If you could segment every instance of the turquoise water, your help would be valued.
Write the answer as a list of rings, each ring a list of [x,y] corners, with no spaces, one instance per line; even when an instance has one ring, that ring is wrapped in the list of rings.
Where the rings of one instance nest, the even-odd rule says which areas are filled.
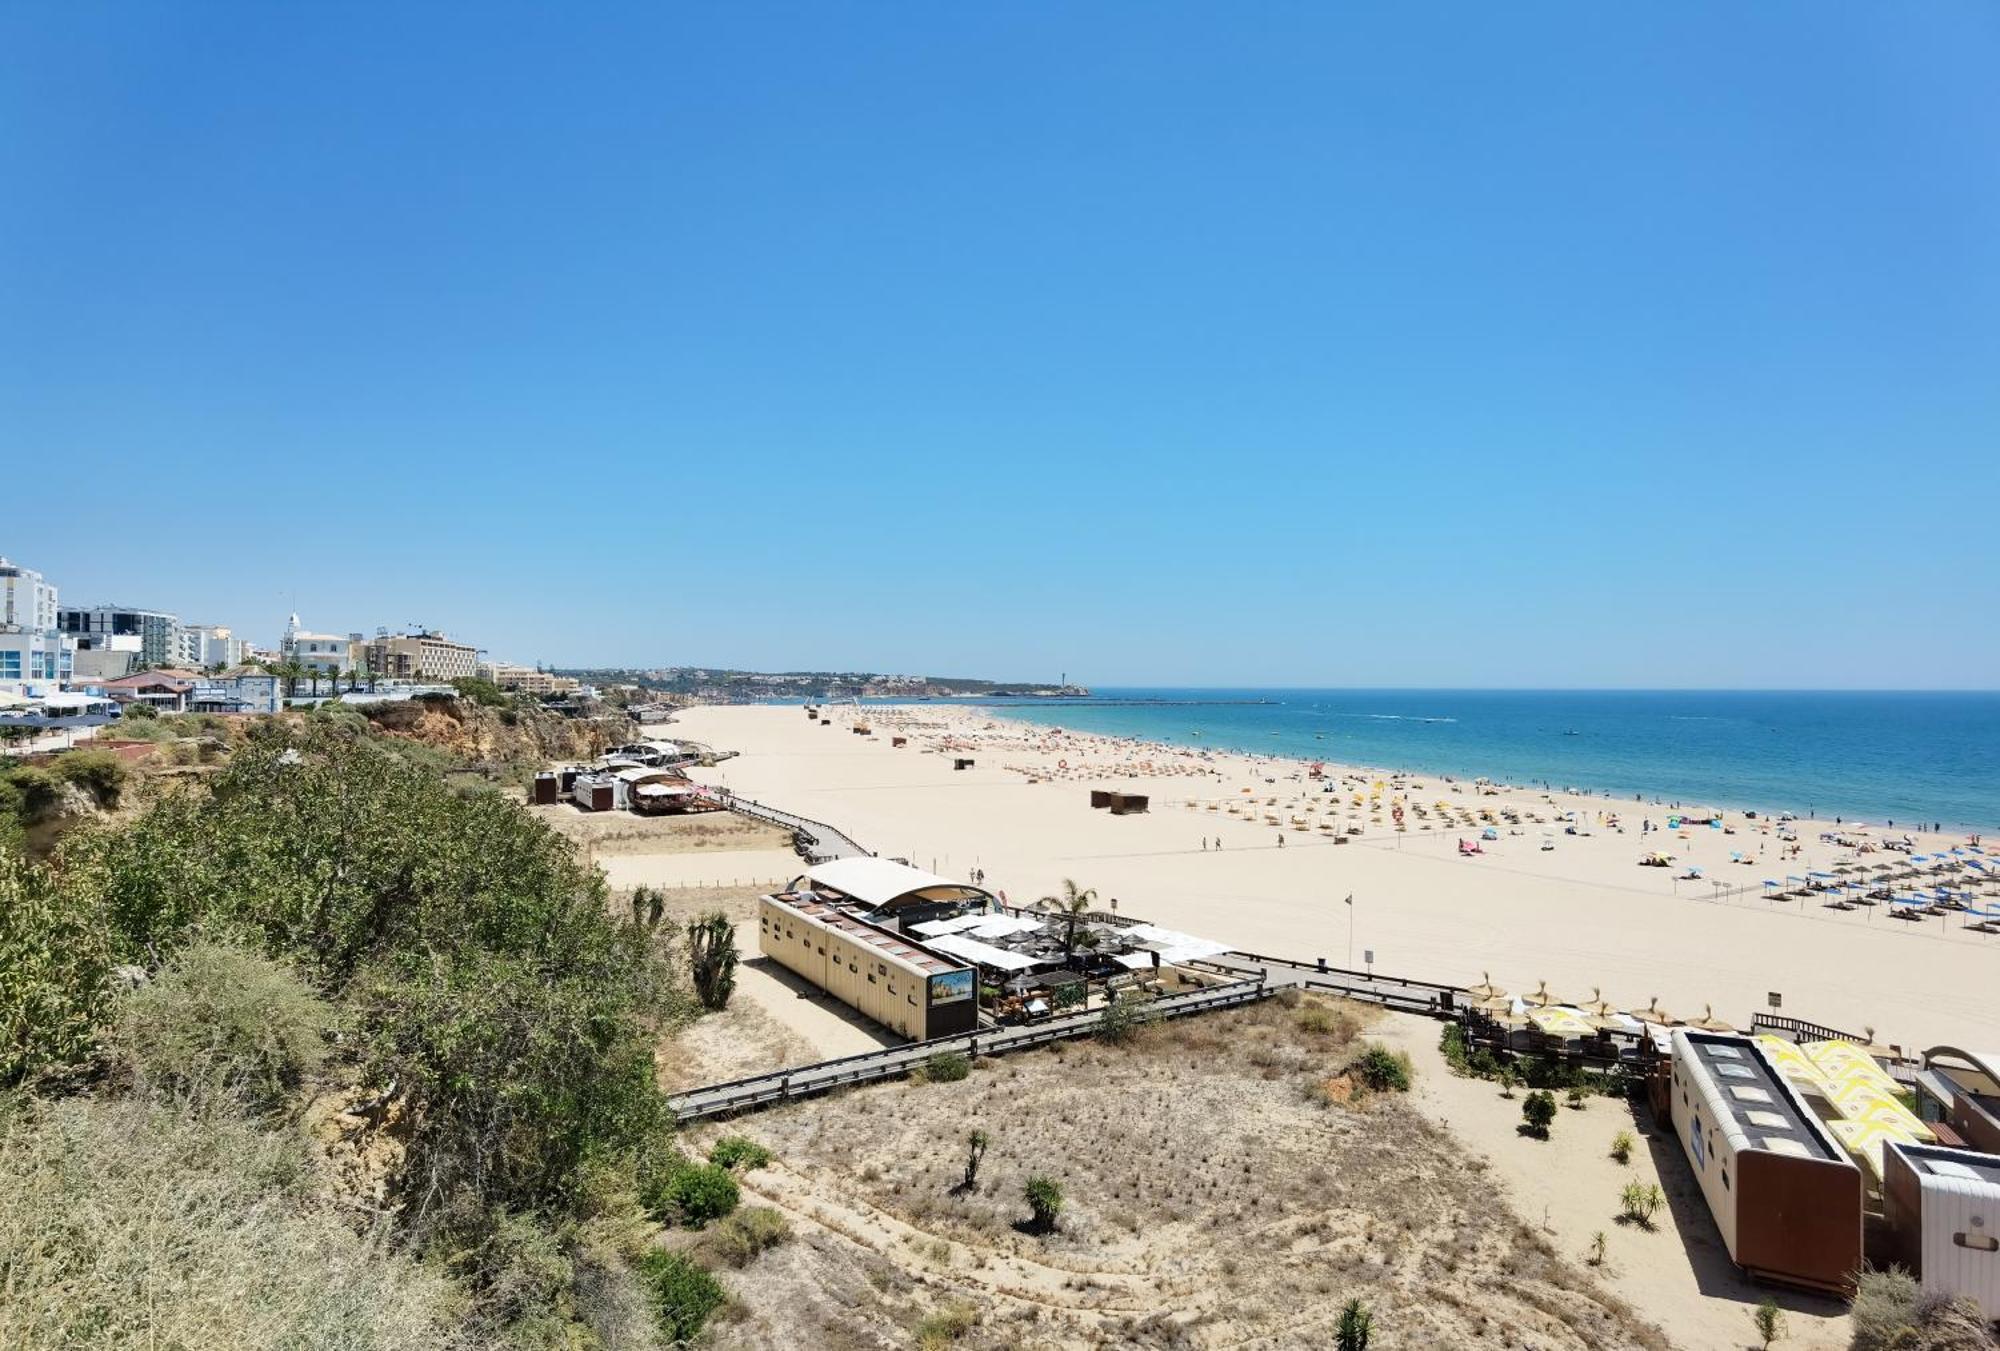
[[[1383,768],[1537,783],[1694,805],[1791,811],[1989,830],[2000,829],[2000,693],[1104,689],[1088,700],[966,700],[1033,722],[1181,744],[1312,758]]]

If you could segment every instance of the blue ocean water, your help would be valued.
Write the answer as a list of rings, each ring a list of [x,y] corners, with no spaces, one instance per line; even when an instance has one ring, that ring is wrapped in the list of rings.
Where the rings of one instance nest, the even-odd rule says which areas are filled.
[[[2000,831],[2000,692],[1791,692],[1099,689],[1091,699],[971,700],[1012,717],[1082,730],[1189,745],[1313,758],[1388,769],[1532,783],[1720,807],[1782,810]]]

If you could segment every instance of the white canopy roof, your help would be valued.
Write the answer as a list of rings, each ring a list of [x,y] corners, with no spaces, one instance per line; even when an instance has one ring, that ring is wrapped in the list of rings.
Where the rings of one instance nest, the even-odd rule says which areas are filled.
[[[1036,960],[962,935],[950,934],[928,940],[927,945],[939,951],[954,955],[976,964],[1008,971],[1023,971],[1031,969],[1039,964]]]
[[[982,939],[1006,937],[1013,934],[1037,931],[1042,927],[1041,921],[1010,915],[969,914],[906,926],[920,935],[930,936],[961,934]]]
[[[809,881],[835,889],[869,906],[881,906],[910,892],[935,887],[966,886],[938,875],[881,858],[864,856],[838,859],[809,868],[804,875]]]
[[[1150,924],[1141,924],[1121,931],[1136,947],[1159,952],[1163,964],[1176,964],[1222,954],[1231,951],[1227,945]]]
[[[637,795],[650,798],[674,796],[691,794],[695,791],[690,784],[676,782],[641,783],[633,790]]]

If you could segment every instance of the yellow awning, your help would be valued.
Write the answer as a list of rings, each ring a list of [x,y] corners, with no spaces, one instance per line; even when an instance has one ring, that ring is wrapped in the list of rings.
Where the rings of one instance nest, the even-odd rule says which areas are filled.
[[[1577,1011],[1566,1007],[1543,1007],[1530,1009],[1527,1016],[1530,1022],[1547,1034],[1564,1037],[1585,1037],[1594,1035],[1595,1028]]]
[[[1892,1140],[1907,1144],[1921,1143],[1913,1133],[1900,1125],[1871,1121],[1838,1120],[1828,1123],[1829,1129],[1858,1161],[1878,1180],[1882,1177],[1884,1142]]]

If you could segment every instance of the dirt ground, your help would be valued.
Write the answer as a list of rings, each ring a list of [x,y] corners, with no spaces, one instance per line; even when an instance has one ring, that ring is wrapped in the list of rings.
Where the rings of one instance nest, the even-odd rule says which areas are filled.
[[[717,1332],[717,1345],[761,1348],[953,1345],[968,1347],[1280,1347],[1329,1345],[1342,1304],[1357,1297],[1373,1312],[1377,1347],[1658,1348],[1669,1342],[1510,1208],[1487,1165],[1398,1093],[1348,1095],[1342,1072],[1363,1047],[1355,1032],[1372,1013],[1286,999],[1145,1029],[1129,1044],[1069,1043],[979,1064],[964,1082],[876,1084],[690,1134],[692,1147],[723,1131],[747,1134],[774,1150],[776,1162],[747,1176],[745,1203],[775,1206],[789,1217],[795,1237],[727,1280],[741,1307]],[[1037,1172],[1059,1181],[1067,1199],[1057,1233],[1027,1231],[1023,1184]],[[975,1189],[959,1189],[969,1130],[992,1137]]]
[[[586,812],[568,803],[529,805],[529,812],[579,845],[592,858],[638,854],[674,854],[705,850],[722,851],[791,850],[791,836],[786,830],[731,812],[712,812],[686,815],[646,817],[627,812]]]

